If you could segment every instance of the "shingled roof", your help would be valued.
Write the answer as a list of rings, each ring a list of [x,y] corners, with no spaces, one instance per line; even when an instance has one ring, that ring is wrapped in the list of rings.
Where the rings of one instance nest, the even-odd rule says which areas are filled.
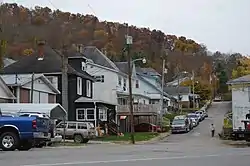
[[[39,73],[61,73],[62,59],[60,55],[56,53],[53,49],[48,46],[44,46],[44,56],[43,60],[38,60],[39,55],[38,52],[36,52],[29,56],[24,57],[18,61],[4,68],[3,71],[4,74],[16,74],[16,73],[20,74]],[[72,66],[68,65],[68,73],[70,74],[74,74],[91,80],[95,79],[90,75],[84,71],[80,72],[76,71]]]

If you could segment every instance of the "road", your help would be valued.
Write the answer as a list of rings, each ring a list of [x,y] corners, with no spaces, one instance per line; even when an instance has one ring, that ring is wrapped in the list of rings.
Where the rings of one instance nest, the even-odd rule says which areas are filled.
[[[12,152],[0,152],[0,165],[3,166],[81,166],[85,165],[92,166],[117,166],[115,165],[124,166],[134,165],[141,166],[173,166],[171,165],[188,166],[200,165],[207,166],[215,165],[224,166],[244,166],[249,165],[250,149],[246,148],[235,148],[221,145],[219,140],[217,138],[211,139],[209,133],[209,124],[214,123],[218,131],[221,126],[223,115],[227,110],[229,105],[226,103],[214,103],[212,107],[209,110],[209,118],[201,123],[200,126],[190,133],[177,135],[173,135],[163,140],[156,143],[141,145],[131,145],[95,144],[89,144],[85,147],[57,148],[32,149],[31,151],[23,152],[18,151]]]

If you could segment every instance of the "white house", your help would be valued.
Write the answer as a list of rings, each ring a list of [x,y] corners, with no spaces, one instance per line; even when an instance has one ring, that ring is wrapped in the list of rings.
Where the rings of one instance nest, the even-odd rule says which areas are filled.
[[[56,101],[56,95],[61,93],[60,92],[43,74],[34,74],[33,77],[33,88],[32,86],[32,74],[4,74],[6,75],[1,75],[1,77],[9,88],[11,89],[16,97],[16,103],[29,103],[31,102],[31,98],[32,90],[33,89],[33,103],[55,103]]]
[[[88,73],[96,78],[96,82],[93,85],[93,94],[94,92],[93,98],[96,100],[100,100],[118,105],[128,105],[128,93],[129,95],[127,68],[128,67],[127,62],[120,62],[114,63],[108,58],[99,50],[96,47],[90,46],[83,48],[82,52],[85,56],[85,57],[89,59],[86,64],[86,69],[85,69]],[[145,90],[141,79],[137,77],[135,69],[133,64],[132,75],[132,88],[133,98],[135,103],[140,103],[149,104],[149,99],[148,95]]]
[[[245,117],[247,113],[248,115],[250,108],[250,75],[245,75],[247,76],[240,77],[236,79],[228,81],[228,83],[226,84],[230,85],[230,86],[232,93],[232,104],[233,122],[233,129],[238,129],[240,126],[243,130],[244,128],[244,123],[241,122],[241,120],[245,120]]]

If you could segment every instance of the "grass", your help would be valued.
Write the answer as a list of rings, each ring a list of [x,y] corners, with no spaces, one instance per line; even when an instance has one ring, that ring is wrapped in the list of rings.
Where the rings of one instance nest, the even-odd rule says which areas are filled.
[[[97,138],[94,140],[103,141],[129,141],[131,140],[131,136],[130,133],[125,133],[124,136],[116,136],[114,135],[102,137]],[[134,134],[135,140],[136,141],[147,141],[160,135],[158,134],[160,133],[144,132],[138,132]]]

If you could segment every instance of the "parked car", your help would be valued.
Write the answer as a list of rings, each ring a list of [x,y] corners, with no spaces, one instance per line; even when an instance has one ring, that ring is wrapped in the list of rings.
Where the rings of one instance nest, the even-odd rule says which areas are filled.
[[[186,116],[191,119],[192,119],[193,126],[195,127],[199,125],[199,118],[197,114],[193,113],[190,113]]]
[[[186,133],[190,131],[191,129],[190,119],[185,116],[176,116],[173,120],[171,124],[171,129],[172,133],[186,132]]]
[[[196,111],[195,113],[198,115],[200,115],[200,121],[203,121],[205,119],[205,115],[203,111]]]
[[[135,128],[135,132],[150,132],[154,131],[152,132],[156,131],[154,132],[159,132],[161,131],[161,127],[153,124],[151,123],[141,123],[137,125],[135,125],[134,130]]]
[[[95,128],[93,124],[94,123],[88,122],[81,122],[71,121],[67,121],[64,123],[65,122],[61,122],[57,125],[56,129],[56,133],[60,135],[64,136],[64,127],[65,129],[65,138],[68,139],[72,139],[77,143],[86,143],[91,139],[95,138],[96,137],[96,133]]]
[[[0,112],[0,149],[4,150],[5,151],[12,151],[16,149],[21,150],[28,150],[32,148],[35,145],[48,140],[49,138],[49,119],[45,118],[37,117],[22,117],[6,116],[2,116],[1,110]]]

